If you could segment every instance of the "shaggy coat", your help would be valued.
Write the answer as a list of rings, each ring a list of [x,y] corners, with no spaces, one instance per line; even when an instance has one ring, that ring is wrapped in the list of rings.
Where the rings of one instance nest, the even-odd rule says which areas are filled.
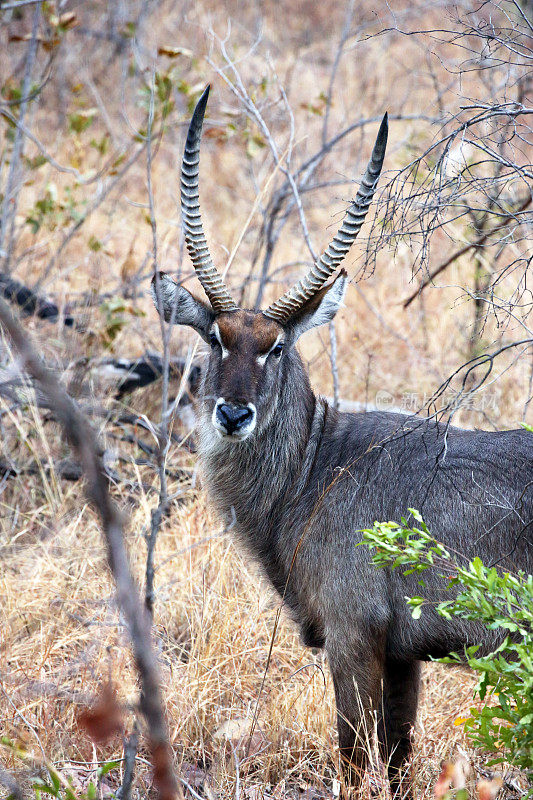
[[[486,565],[497,564],[503,569],[533,571],[533,436],[524,430],[493,432],[463,430],[414,416],[376,412],[353,414],[336,412],[325,400],[315,397],[294,343],[303,332],[332,319],[343,299],[347,277],[342,273],[282,325],[259,313],[240,310],[218,313],[163,276],[159,293],[165,317],[193,327],[212,347],[198,400],[198,450],[211,502],[264,572],[299,625],[304,645],[325,649],[333,677],[338,714],[339,743],[350,783],[358,790],[367,760],[367,741],[378,716],[378,741],[394,795],[411,797],[410,778],[405,768],[416,714],[421,661],[479,644],[485,653],[499,645],[506,633],[471,621],[440,618],[429,603],[418,619],[413,619],[404,597],[421,593],[417,577],[375,568],[368,549],[360,546],[361,530],[377,521],[398,520],[412,508],[418,509],[435,537],[466,560],[478,555]],[[424,596],[432,603],[449,597],[443,578],[429,570],[425,575]]]

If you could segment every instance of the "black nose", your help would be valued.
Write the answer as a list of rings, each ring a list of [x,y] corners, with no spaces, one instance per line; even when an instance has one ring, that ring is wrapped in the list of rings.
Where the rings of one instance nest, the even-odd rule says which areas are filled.
[[[247,423],[251,421],[253,414],[252,410],[246,406],[236,406],[224,403],[217,406],[216,415],[217,421],[223,425],[228,435],[230,435],[239,430]]]

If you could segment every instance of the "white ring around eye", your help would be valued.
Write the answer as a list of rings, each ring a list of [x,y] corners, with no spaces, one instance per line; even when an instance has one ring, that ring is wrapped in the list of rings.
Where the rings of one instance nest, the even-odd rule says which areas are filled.
[[[215,322],[213,325],[212,333],[214,334],[217,340],[220,345],[222,353],[222,357],[223,359],[229,356],[229,351],[223,344],[218,324]]]
[[[262,366],[265,364],[268,357],[280,342],[282,338],[283,334],[279,334],[270,349],[265,353],[257,356],[256,360],[259,365]]]

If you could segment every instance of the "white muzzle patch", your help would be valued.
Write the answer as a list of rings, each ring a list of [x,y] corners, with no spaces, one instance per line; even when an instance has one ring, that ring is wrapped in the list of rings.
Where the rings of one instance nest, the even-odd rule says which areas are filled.
[[[217,433],[222,439],[232,441],[241,441],[247,438],[255,430],[257,419],[257,413],[255,405],[252,402],[245,405],[237,405],[227,401],[224,397],[219,397],[214,406],[211,418],[212,423]]]

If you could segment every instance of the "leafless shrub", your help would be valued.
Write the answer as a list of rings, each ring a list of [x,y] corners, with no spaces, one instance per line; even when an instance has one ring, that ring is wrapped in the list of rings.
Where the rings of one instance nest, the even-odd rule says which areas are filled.
[[[468,284],[461,285],[464,298],[473,304],[470,356],[478,355],[488,318],[495,317],[500,342],[517,332],[531,334],[532,293],[527,280],[532,259],[531,234],[533,221],[531,183],[533,176],[532,148],[533,140],[531,96],[533,55],[531,47],[532,24],[521,4],[512,0],[498,0],[479,4],[461,3],[445,13],[442,26],[424,29],[397,27],[381,31],[379,36],[391,32],[433,50],[444,45],[444,55],[439,58],[449,77],[448,96],[454,91],[454,103],[442,108],[442,120],[430,143],[398,170],[393,172],[383,190],[380,222],[369,245],[367,270],[373,266],[377,251],[388,246],[397,252],[400,243],[407,242],[413,253],[413,274],[418,280],[418,288],[403,301],[406,308],[439,279],[446,279],[445,271],[460,259],[471,265]]]

